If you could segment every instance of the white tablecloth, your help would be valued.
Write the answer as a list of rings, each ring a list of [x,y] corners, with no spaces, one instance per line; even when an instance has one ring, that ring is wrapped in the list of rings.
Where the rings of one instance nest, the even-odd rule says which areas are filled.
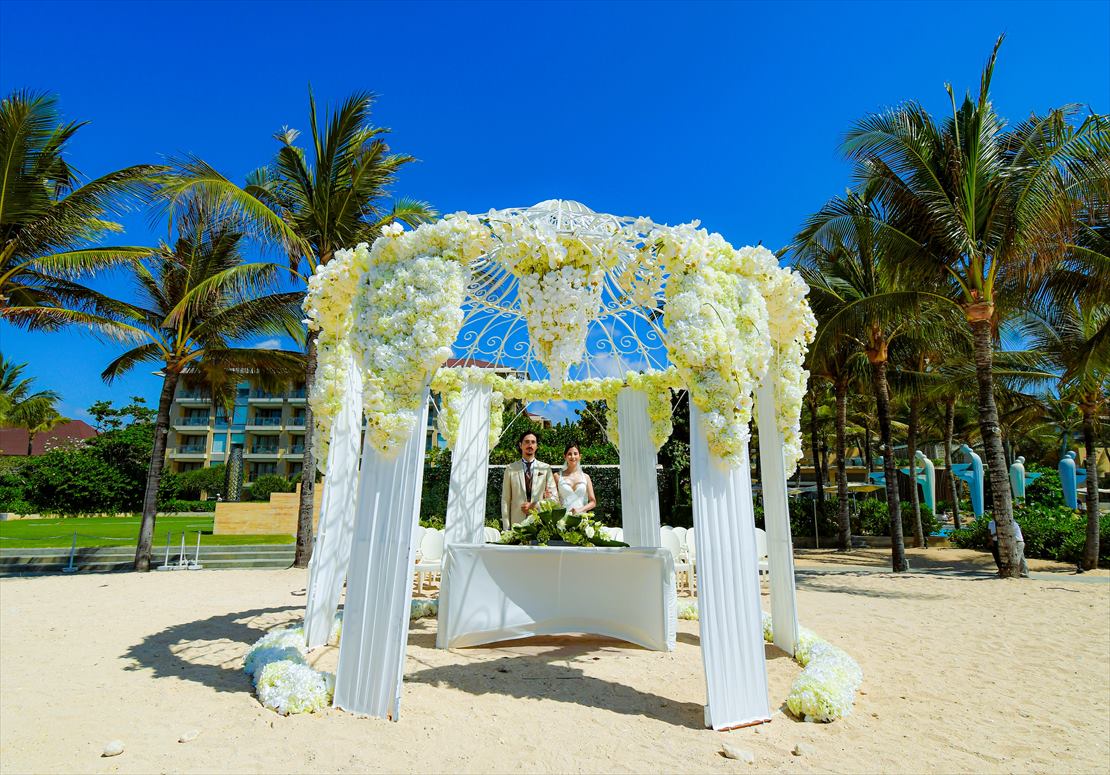
[[[462,647],[545,634],[590,633],[626,640],[653,650],[674,650],[676,639],[677,608],[673,559],[667,550],[656,548],[602,548],[465,545],[448,546],[440,594],[437,644],[441,647]]]

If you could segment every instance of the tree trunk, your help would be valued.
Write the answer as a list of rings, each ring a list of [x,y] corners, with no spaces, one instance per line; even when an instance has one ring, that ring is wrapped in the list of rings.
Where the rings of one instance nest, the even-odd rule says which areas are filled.
[[[916,453],[917,449],[917,436],[920,417],[920,411],[919,400],[915,397],[911,397],[907,442],[907,451],[909,456],[911,500],[914,513],[914,546],[921,548],[926,546],[921,517],[921,500],[916,473],[917,469]]]
[[[1015,538],[1010,484],[1001,438],[997,409],[993,392],[993,340],[989,315],[984,319],[975,319],[970,322],[973,334],[974,350],[978,387],[978,408],[980,432],[983,441],[985,462],[989,469],[989,479],[992,502],[992,515],[995,521],[1001,569],[998,574],[1002,577],[1019,578],[1021,573],[1021,559]]]
[[[891,436],[889,397],[886,373],[886,360],[872,362],[873,378],[879,427],[880,442],[886,485],[886,494],[891,530],[892,568],[894,572],[908,571],[909,567],[905,553],[895,459]]]
[[[1082,569],[1089,570],[1097,568],[1099,553],[1099,503],[1097,457],[1095,447],[1095,435],[1094,431],[1095,407],[1094,400],[1084,402],[1081,406],[1082,416],[1082,426],[1086,455],[1086,498],[1087,524],[1086,539],[1082,562]]]
[[[811,408],[811,453],[813,461],[814,473],[816,489],[815,498],[818,505],[818,511],[823,513],[821,507],[824,501],[823,484],[821,480],[821,461],[818,428],[817,402],[815,393],[811,393],[812,397]]]
[[[28,428],[27,458],[33,457],[33,441],[36,434]]]
[[[847,388],[847,380],[841,377],[835,384],[836,414],[836,447],[837,487],[839,511],[838,518],[839,523],[838,550],[844,552],[849,551],[851,546],[851,532],[848,493],[848,484],[846,470],[846,443],[845,439]]]
[[[945,403],[945,430],[944,457],[951,501],[954,525],[954,529],[961,529],[961,524],[959,506],[959,493],[957,485],[957,478],[953,472],[951,452],[954,432],[954,411],[956,398],[948,398]]]
[[[141,572],[149,572],[157,509],[157,496],[161,475],[164,467],[169,423],[169,414],[175,390],[179,377],[178,373],[167,369],[164,377],[155,425],[152,455],[149,467],[144,495],[140,530],[134,563],[134,570]]]
[[[314,422],[311,401],[306,399],[305,424],[306,428],[298,514],[298,523],[295,554],[293,568],[307,568],[313,552],[314,513],[316,472],[315,451],[313,445]],[[318,332],[310,331],[307,344],[306,395],[311,398],[314,384],[317,361],[317,344]]]
[[[864,424],[864,455],[868,476],[868,482],[870,482],[870,474],[873,473],[873,461],[871,452],[872,446],[870,424]]]

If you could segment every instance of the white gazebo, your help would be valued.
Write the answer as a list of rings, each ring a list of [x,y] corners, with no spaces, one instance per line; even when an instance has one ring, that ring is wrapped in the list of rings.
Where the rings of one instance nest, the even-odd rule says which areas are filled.
[[[807,375],[801,366],[815,327],[802,280],[762,248],[738,248],[692,224],[670,227],[641,219],[599,214],[576,202],[550,200],[528,208],[453,215],[410,231],[390,226],[373,245],[340,252],[312,277],[306,305],[309,325],[318,332],[319,363],[311,398],[319,459],[327,464],[319,530],[309,575],[304,635],[310,648],[326,642],[345,580],[348,588],[333,704],[355,713],[398,720],[409,618],[429,390],[442,394],[441,426],[453,449],[445,538],[446,548],[482,545],[489,449],[499,436],[503,400],[606,400],[610,430],[620,452],[624,538],[633,552],[660,546],[660,522],[655,473],[657,450],[670,433],[670,390],[690,391],[691,463],[702,652],[707,688],[706,725],[719,730],[770,720],[747,443],[753,410],[758,424],[775,644],[793,656],[798,632],[785,480],[800,457],[799,416]],[[516,375],[442,365],[452,356],[462,363],[489,361],[512,366]],[[462,595],[445,572],[442,597]],[[359,462],[361,417],[368,421]]]

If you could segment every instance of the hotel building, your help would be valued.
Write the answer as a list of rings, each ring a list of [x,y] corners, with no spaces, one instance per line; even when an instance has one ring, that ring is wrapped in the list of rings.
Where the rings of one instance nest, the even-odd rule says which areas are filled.
[[[299,477],[302,471],[306,429],[306,394],[304,384],[290,384],[286,389],[271,393],[260,388],[248,377],[237,385],[231,414],[214,404],[210,392],[186,379],[180,381],[170,409],[170,426],[167,440],[166,461],[169,471],[180,472],[226,463],[230,452],[237,448],[243,451],[244,485],[263,475],[274,474],[287,478]],[[440,402],[438,395],[433,395],[430,404],[425,447],[444,447],[447,442],[437,433],[436,424]],[[451,359],[446,366],[471,366],[491,369],[506,376],[522,376],[513,369],[484,361]],[[529,413],[530,418],[543,424],[545,418]]]

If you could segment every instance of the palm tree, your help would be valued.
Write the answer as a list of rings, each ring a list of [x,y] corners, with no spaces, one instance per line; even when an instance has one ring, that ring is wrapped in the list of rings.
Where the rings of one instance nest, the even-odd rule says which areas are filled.
[[[316,104],[310,92],[309,101],[312,161],[297,144],[298,130],[286,128],[274,136],[280,146],[272,163],[252,173],[241,188],[204,163],[193,158],[184,162],[180,181],[170,191],[175,197],[198,191],[236,210],[243,223],[258,234],[280,243],[288,257],[291,270],[310,274],[331,260],[337,250],[377,239],[383,226],[400,221],[411,226],[431,220],[436,215],[427,203],[406,199],[389,200],[389,191],[402,167],[416,160],[411,156],[391,153],[384,139],[389,130],[369,125],[374,96],[360,91],[347,99],[333,116],[324,115],[324,126],[318,121]],[[307,567],[312,551],[314,489],[317,469],[310,433],[306,438],[300,496],[295,567]],[[316,332],[309,332],[306,349],[306,388],[312,394],[316,365]],[[306,408],[306,427],[313,427],[311,400]]]
[[[1097,567],[1099,552],[1099,501],[1095,430],[1101,410],[1107,405],[1110,392],[1110,342],[1097,336],[1110,322],[1110,302],[1102,301],[1059,300],[1028,313],[1024,333],[1051,360],[1059,373],[1058,391],[1061,397],[1078,407],[1087,460],[1086,506],[1087,518],[1087,533],[1082,565],[1085,570]]]
[[[74,281],[80,277],[103,268],[135,260],[147,252],[139,247],[97,245],[107,235],[123,229],[107,218],[125,209],[127,202],[150,192],[153,177],[163,168],[147,165],[131,166],[83,183],[79,175],[66,160],[67,145],[84,123],[62,124],[55,96],[17,90],[0,102],[0,317],[16,325],[49,330],[69,322],[92,322],[82,311],[89,299],[88,290]]]
[[[303,341],[299,292],[270,293],[283,268],[267,263],[244,263],[240,250],[242,238],[226,217],[205,207],[194,206],[175,215],[176,240],[148,250],[148,260],[131,265],[138,297],[134,303],[98,295],[92,299],[98,328],[136,345],[111,362],[101,373],[107,384],[142,363],[157,365],[162,381],[134,566],[137,571],[149,571],[159,483],[164,465],[170,408],[178,381],[187,373],[211,386],[214,400],[230,405],[231,390],[242,373],[258,374],[263,387],[275,387],[303,373],[304,363],[301,353],[235,347],[236,343],[271,335],[285,335]]]
[[[847,407],[850,388],[861,386],[863,376],[860,372],[862,353],[849,339],[834,340],[830,338],[823,341],[821,350],[810,347],[807,365],[815,382],[819,379],[827,381],[833,386],[834,402],[835,453],[836,457],[838,508],[838,551],[845,552],[851,549],[851,532],[848,483],[846,468],[847,445],[846,438],[848,419]]]
[[[829,201],[819,212],[809,218],[791,247],[798,257],[800,272],[811,288],[810,299],[820,324],[812,349],[822,353],[835,343],[849,344],[862,350],[870,365],[884,467],[892,543],[892,567],[895,572],[907,571],[892,434],[891,401],[887,370],[891,344],[922,323],[921,302],[930,294],[919,285],[907,283],[901,266],[891,258],[899,245],[887,237],[891,232],[874,197],[874,188],[866,188]]]
[[[28,364],[18,364],[6,359],[0,353],[0,427],[11,426],[27,428],[41,424],[41,418],[52,412],[57,415],[54,404],[61,399],[58,393],[48,390],[37,391],[33,389],[34,377],[21,377]],[[50,428],[34,430],[35,434]]]
[[[904,252],[908,267],[917,267],[932,276],[939,270],[948,274],[954,289],[954,303],[959,305],[972,332],[978,387],[979,420],[989,474],[1002,565],[1001,576],[1019,576],[1020,563],[1013,531],[1012,505],[992,376],[992,354],[1001,306],[1016,306],[1039,277],[1059,260],[1072,221],[1058,164],[1084,144],[1098,122],[1087,122],[1076,132],[1066,131],[1073,108],[1054,110],[1044,117],[1034,116],[1007,132],[988,95],[1001,38],[999,38],[984,70],[977,100],[968,94],[958,108],[952,87],[946,86],[952,105],[952,117],[939,126],[917,102],[862,119],[849,133],[844,146],[848,156],[861,162],[862,173],[876,185],[895,234],[916,244],[916,249]]]
[[[43,403],[39,403],[28,408],[29,410],[24,416],[22,422],[28,432],[27,453],[29,458],[33,453],[33,445],[35,437],[39,434],[49,432],[64,422],[68,422],[68,418],[63,417],[53,406]]]

